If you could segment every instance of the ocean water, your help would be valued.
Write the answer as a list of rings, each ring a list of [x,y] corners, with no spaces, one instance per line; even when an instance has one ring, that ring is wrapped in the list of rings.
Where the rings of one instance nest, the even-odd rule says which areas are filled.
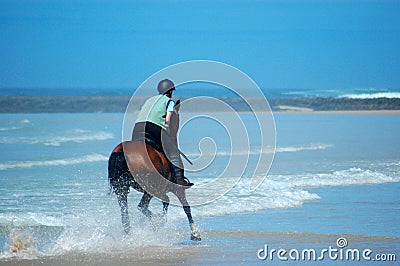
[[[191,212],[201,229],[240,230],[271,232],[299,232],[321,234],[355,234],[369,236],[400,237],[400,152],[400,116],[380,115],[275,114],[277,142],[275,157],[268,176],[257,190],[252,193],[249,189],[251,169],[257,162],[259,151],[257,139],[250,141],[250,148],[230,152],[229,139],[218,124],[201,121],[182,130],[180,137],[181,149],[194,161],[200,157],[211,158],[209,166],[198,171],[188,171],[188,177],[197,185],[206,184],[218,176],[232,157],[250,158],[243,175],[230,191],[211,203],[193,207]],[[155,245],[169,247],[188,241],[189,231],[183,210],[178,206],[171,206],[166,221],[159,219],[165,225],[156,230],[135,210],[141,195],[135,191],[130,191],[129,200],[133,232],[128,238],[123,236],[120,220],[119,208],[115,195],[108,195],[107,162],[110,151],[121,141],[123,114],[0,114],[0,261],[16,258],[35,259],[49,256],[85,254],[126,254],[138,248]],[[29,248],[22,255],[11,252],[14,239],[23,239]],[[215,151],[202,151],[199,146],[201,139],[213,138]],[[149,208],[157,215],[162,213],[162,203],[154,199]],[[226,177],[223,182],[236,182],[237,176]],[[251,120],[250,114],[240,114],[242,120]],[[250,133],[256,129],[256,125],[250,125]]]
[[[322,97],[345,98],[367,99],[380,98],[400,98],[400,88],[319,88],[261,88],[264,95],[268,98],[282,98],[305,97]],[[0,88],[0,96],[131,96],[135,90],[133,86],[132,88],[92,88],[88,89],[82,88],[70,88],[66,89],[58,88],[37,88],[33,89],[15,88]],[[177,87],[177,93],[182,97],[208,96],[217,97],[236,97],[236,95],[229,90],[213,84],[205,83],[190,83]],[[149,90],[149,95],[153,94],[154,90]],[[253,95],[249,94],[243,96],[250,97]]]

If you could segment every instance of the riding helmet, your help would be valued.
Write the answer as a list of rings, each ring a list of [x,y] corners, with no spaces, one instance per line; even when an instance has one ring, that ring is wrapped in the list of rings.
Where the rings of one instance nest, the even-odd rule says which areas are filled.
[[[161,94],[165,94],[167,92],[171,90],[175,90],[175,88],[174,84],[171,80],[167,79],[163,79],[165,80],[160,81],[157,88],[159,93]]]

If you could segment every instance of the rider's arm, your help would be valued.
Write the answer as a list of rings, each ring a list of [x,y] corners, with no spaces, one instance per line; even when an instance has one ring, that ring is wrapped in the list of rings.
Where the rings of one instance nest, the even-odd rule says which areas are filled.
[[[171,100],[172,101],[169,101],[166,109],[167,109],[165,121],[166,124],[169,125],[172,114],[174,110],[175,102]]]
[[[168,125],[169,125],[171,116],[172,116],[172,112],[167,112],[166,117],[165,123]]]

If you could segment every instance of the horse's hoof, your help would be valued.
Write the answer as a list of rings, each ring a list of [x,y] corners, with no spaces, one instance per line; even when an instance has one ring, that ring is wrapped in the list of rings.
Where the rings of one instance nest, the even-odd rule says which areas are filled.
[[[191,235],[191,240],[194,241],[201,241],[201,237],[199,233],[197,232],[193,233]]]
[[[191,240],[194,241],[201,241],[201,239],[199,231],[197,225],[193,223],[190,224],[191,232]]]

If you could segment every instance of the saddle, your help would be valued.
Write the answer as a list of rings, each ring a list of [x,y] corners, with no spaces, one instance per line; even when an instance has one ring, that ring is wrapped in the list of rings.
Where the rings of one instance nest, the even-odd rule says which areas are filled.
[[[165,153],[161,146],[157,144],[157,142],[154,137],[150,135],[150,134],[146,132],[143,132],[139,134],[136,134],[132,140],[133,141],[139,141],[144,142],[149,145],[151,146],[158,151],[164,153],[165,155]]]

